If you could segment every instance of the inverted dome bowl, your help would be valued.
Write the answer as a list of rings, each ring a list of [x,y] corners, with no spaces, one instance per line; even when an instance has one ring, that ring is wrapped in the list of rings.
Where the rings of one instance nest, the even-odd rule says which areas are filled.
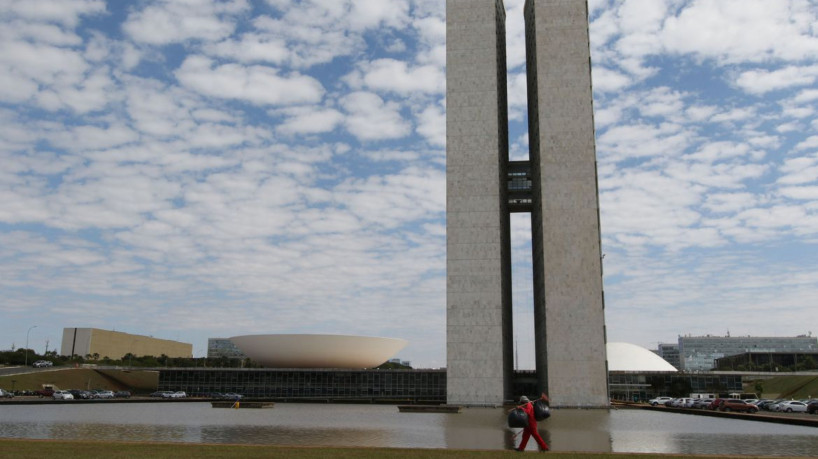
[[[383,363],[407,345],[408,341],[402,339],[344,335],[288,334],[267,334],[263,335],[243,335],[229,338],[243,353],[256,362],[266,367],[277,368],[341,368],[354,369],[375,367]]]

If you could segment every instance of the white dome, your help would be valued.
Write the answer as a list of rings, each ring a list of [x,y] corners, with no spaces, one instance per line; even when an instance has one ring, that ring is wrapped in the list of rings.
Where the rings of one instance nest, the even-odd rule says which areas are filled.
[[[343,335],[279,334],[270,334],[266,335],[243,335],[229,338],[243,353],[256,362],[266,367],[279,368],[343,368],[354,369],[375,367],[383,363],[408,344],[408,341],[401,339]]]
[[[606,347],[607,353],[608,367],[608,371],[634,372],[677,372],[678,370],[666,361],[656,354],[640,346],[628,343],[620,342],[609,342]]]

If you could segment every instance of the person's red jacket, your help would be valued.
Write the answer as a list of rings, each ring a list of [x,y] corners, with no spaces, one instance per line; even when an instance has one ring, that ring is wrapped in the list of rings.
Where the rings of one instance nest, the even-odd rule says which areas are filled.
[[[537,422],[535,418],[533,406],[533,402],[528,402],[521,406],[521,409],[527,414],[528,418],[529,427],[536,431],[537,427]]]

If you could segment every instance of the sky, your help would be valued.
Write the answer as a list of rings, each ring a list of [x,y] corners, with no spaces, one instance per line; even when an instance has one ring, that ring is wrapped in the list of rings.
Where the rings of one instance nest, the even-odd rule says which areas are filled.
[[[445,1],[433,0],[0,0],[0,348],[59,349],[63,327],[94,327],[193,343],[194,356],[205,356],[208,338],[270,333],[322,333],[396,337],[410,341],[396,356],[424,369],[445,366],[446,255],[445,196]],[[682,335],[793,336],[818,332],[818,0],[588,0],[589,9],[607,337],[653,349]],[[528,157],[522,0],[506,0],[510,156],[517,161]],[[512,215],[516,367],[533,368],[530,224],[527,214]]]

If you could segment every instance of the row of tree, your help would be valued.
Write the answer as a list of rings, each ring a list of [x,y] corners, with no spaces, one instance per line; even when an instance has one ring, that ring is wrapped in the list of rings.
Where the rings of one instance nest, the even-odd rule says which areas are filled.
[[[39,354],[31,349],[27,350],[23,348],[9,351],[0,351],[0,365],[13,366],[29,365],[38,360],[46,360],[51,362],[56,366],[73,366],[85,364],[94,364],[108,366],[119,366],[149,368],[163,367],[176,368],[208,367],[215,368],[260,368],[261,366],[249,358],[240,359],[223,357],[215,358],[192,358],[170,357],[166,355],[154,356],[137,356],[130,353],[126,354],[119,359],[115,359],[97,354],[89,354],[85,356],[76,355],[71,357],[60,355],[55,351],[49,351],[44,354]],[[392,362],[387,362],[377,368],[384,369],[410,369],[411,367]]]
[[[46,360],[52,362],[56,366],[72,366],[84,364],[94,364],[108,366],[151,367],[179,367],[183,368],[192,367],[245,368],[260,367],[250,359],[208,358],[192,358],[170,357],[166,355],[154,356],[138,356],[128,353],[118,359],[102,356],[96,353],[83,356],[76,355],[71,357],[60,355],[55,351],[49,351],[42,355],[31,349],[19,348],[15,350],[0,351],[0,365],[13,366],[29,365],[38,360]]]

